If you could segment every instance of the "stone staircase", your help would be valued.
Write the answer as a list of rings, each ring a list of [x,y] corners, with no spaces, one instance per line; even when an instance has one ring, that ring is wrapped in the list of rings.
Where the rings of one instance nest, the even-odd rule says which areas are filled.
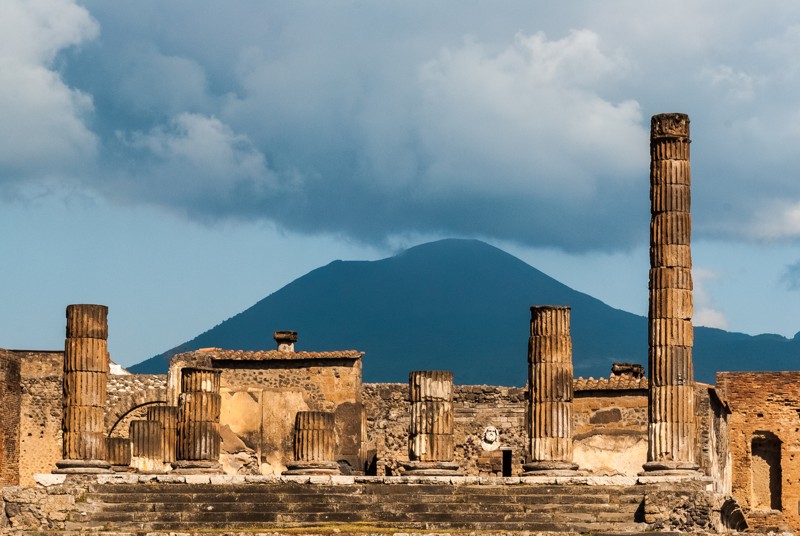
[[[65,528],[69,531],[83,530],[124,532],[269,531],[291,528],[336,532],[435,531],[439,532],[466,531],[609,533],[644,531],[642,504],[648,485],[606,486],[556,484],[479,485],[431,482],[394,484],[379,483],[323,484],[304,482],[246,482],[222,484],[153,482],[144,483],[94,483],[79,504],[80,508],[69,514]]]

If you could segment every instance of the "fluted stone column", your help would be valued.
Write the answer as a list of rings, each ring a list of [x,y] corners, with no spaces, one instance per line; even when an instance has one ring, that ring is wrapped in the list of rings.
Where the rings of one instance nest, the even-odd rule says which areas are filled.
[[[78,304],[68,306],[66,310],[67,321],[64,360],[62,429],[63,433],[62,453],[63,459],[56,463],[58,473],[101,473],[110,472],[110,465],[107,460],[104,427],[107,377],[109,370],[109,357],[107,347],[108,326],[107,321],[108,308],[103,305]]]
[[[296,414],[294,434],[294,451],[295,461],[287,464],[287,471],[283,471],[283,475],[331,475],[340,474],[339,464],[335,460],[335,416],[333,412],[311,411],[301,411]]]
[[[130,470],[131,460],[131,444],[129,438],[114,437],[106,439],[107,447],[107,452],[108,460],[111,465],[113,471],[118,472],[125,472]]]
[[[684,114],[669,113],[653,116],[651,122],[651,200],[649,306],[648,322],[649,330],[649,393],[648,460],[644,467],[646,472],[675,473],[693,472],[698,468],[694,457],[695,439],[694,389],[692,352],[693,342],[692,316],[693,312],[690,238],[691,233],[690,198],[689,117]]]
[[[174,406],[168,406],[152,406],[147,409],[147,420],[157,422],[161,425],[163,432],[163,443],[162,447],[163,461],[171,464],[177,460],[177,420],[178,408]]]
[[[570,331],[570,306],[533,306],[531,310],[529,349],[529,377],[530,451],[531,461],[523,466],[525,476],[548,474],[559,475],[575,474],[578,467],[572,460],[573,448],[572,444],[573,382],[572,347]]]
[[[177,471],[185,473],[212,473],[221,471],[221,466],[219,462],[220,446],[219,420],[221,407],[220,386],[221,371],[213,369],[185,367],[181,372],[181,393],[179,397],[177,429],[178,440],[177,447],[177,460],[173,465]]]
[[[141,473],[166,473],[170,468],[163,461],[163,429],[160,422],[147,420],[134,420],[130,422],[129,434],[131,449],[131,467]]]
[[[451,371],[412,371],[409,376],[410,419],[409,442],[409,462],[404,464],[405,474],[422,476],[451,475],[459,474],[459,465],[453,461],[454,453],[453,414],[452,400],[453,396],[453,375]]]

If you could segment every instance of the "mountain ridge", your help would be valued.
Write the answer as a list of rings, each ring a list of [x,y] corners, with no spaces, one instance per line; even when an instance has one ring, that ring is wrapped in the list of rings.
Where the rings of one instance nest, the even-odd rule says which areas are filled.
[[[647,318],[611,307],[588,294],[576,291],[505,251],[477,240],[446,239],[413,247],[390,257],[374,261],[334,261],[311,271],[197,337],[129,368],[134,372],[164,372],[172,354],[204,347],[219,347],[246,350],[274,349],[273,330],[291,329],[299,332],[298,348],[320,350],[352,348],[364,351],[364,381],[407,381],[408,371],[424,369],[452,369],[457,383],[489,383],[503,385],[524,385],[527,373],[527,346],[530,305],[568,305],[572,307],[573,360],[576,376],[606,376],[613,361],[647,362]],[[764,370],[800,362],[800,338],[791,339],[755,336],[710,328],[695,327],[695,375],[698,380],[713,383],[714,370],[742,370],[745,364],[757,363]]]

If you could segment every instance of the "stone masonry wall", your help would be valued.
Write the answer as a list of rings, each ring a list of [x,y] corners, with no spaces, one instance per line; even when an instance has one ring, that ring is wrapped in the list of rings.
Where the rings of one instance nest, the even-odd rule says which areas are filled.
[[[616,474],[637,475],[646,459],[647,403],[646,390],[634,390],[577,392],[574,400],[575,446],[576,461],[584,469],[592,470],[600,474]],[[479,472],[476,462],[481,453],[481,438],[486,427],[495,426],[499,433],[500,448],[512,450],[512,475],[519,475],[527,456],[526,393],[524,388],[490,386],[456,386],[454,394],[455,430],[455,459],[467,474],[475,475]],[[407,460],[409,413],[408,385],[398,384],[364,384],[364,400],[367,416],[367,434],[369,446],[378,457],[377,474],[398,474],[399,462]]]
[[[458,386],[454,388],[453,406],[455,415],[454,424],[455,446],[454,461],[459,463],[466,474],[478,474],[476,461],[481,452],[481,439],[486,426],[497,427],[501,448],[511,448],[513,464],[512,474],[519,474],[525,455],[525,389],[516,387],[476,386]],[[363,398],[367,419],[368,449],[376,454],[378,460],[377,475],[399,475],[400,462],[408,461],[408,432],[410,423],[408,385],[399,383],[382,383],[378,384],[364,384]]]
[[[135,374],[115,375],[111,374],[108,379],[107,386],[107,409],[105,419],[105,432],[115,437],[127,437],[130,420],[142,419],[148,405],[166,403],[167,397],[167,375],[143,375]]]
[[[0,349],[0,424],[0,476],[0,486],[15,485],[19,484],[19,447],[20,425],[21,385],[19,362],[18,357],[11,352]]]
[[[55,464],[61,457],[62,430],[61,425],[63,409],[62,405],[63,351],[28,351],[18,350],[13,352],[19,357],[21,382],[20,439],[19,463],[20,485],[33,485],[33,473],[49,473],[55,468]]]
[[[730,407],[730,446],[732,462],[732,493],[743,509],[752,527],[775,527],[785,523],[794,531],[800,530],[800,515],[797,510],[800,500],[800,371],[784,372],[721,372],[717,374],[717,390]]]

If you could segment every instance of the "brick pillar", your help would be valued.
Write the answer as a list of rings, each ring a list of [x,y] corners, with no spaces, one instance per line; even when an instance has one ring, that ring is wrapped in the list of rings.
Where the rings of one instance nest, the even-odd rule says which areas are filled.
[[[649,344],[648,362],[649,376],[648,462],[643,466],[646,472],[673,473],[695,472],[698,468],[694,458],[695,430],[693,366],[692,357],[693,335],[692,317],[693,313],[690,238],[691,232],[690,199],[689,116],[673,113],[653,116],[651,122],[651,195],[650,258],[648,332]]]
[[[294,449],[295,461],[287,464],[287,471],[283,471],[283,475],[298,475],[321,474],[329,475],[340,474],[339,466],[335,459],[335,413],[316,411],[301,411],[296,414],[294,434]]]
[[[530,452],[531,462],[523,465],[524,475],[559,474],[575,474],[578,466],[572,462],[572,425],[573,381],[572,348],[570,329],[570,307],[562,306],[531,306],[530,336],[528,353],[529,375]]]
[[[174,406],[150,406],[147,411],[147,420],[160,423],[163,431],[163,443],[162,447],[163,461],[171,464],[177,460],[177,420],[178,408]]]
[[[181,393],[179,397],[177,424],[177,461],[173,464],[176,470],[186,473],[216,473],[222,470],[219,462],[220,444],[219,422],[221,405],[220,388],[220,379],[221,371],[213,369],[184,367],[181,371]]]
[[[112,468],[116,472],[125,472],[130,469],[131,461],[131,443],[129,438],[115,437],[106,439],[108,460]]]
[[[411,416],[409,434],[409,462],[405,464],[406,474],[426,476],[433,475],[458,475],[459,465],[453,462],[454,443],[453,430],[453,375],[451,371],[412,371],[409,376],[409,384],[410,412]]]
[[[166,473],[170,467],[163,462],[163,429],[160,422],[147,420],[134,420],[130,422],[129,433],[131,452],[131,467],[139,473]]]
[[[0,488],[6,486],[15,486],[19,484],[20,425],[21,407],[21,380],[19,359],[10,352],[0,349],[0,424],[0,466]]]
[[[63,381],[64,405],[62,424],[63,436],[62,451],[63,459],[56,464],[58,473],[105,473],[110,471],[110,465],[106,458],[106,440],[104,433],[107,376],[109,371],[109,357],[107,347],[108,326],[107,321],[108,308],[102,305],[78,304],[68,306],[66,310],[67,321],[64,360],[64,377]]]

